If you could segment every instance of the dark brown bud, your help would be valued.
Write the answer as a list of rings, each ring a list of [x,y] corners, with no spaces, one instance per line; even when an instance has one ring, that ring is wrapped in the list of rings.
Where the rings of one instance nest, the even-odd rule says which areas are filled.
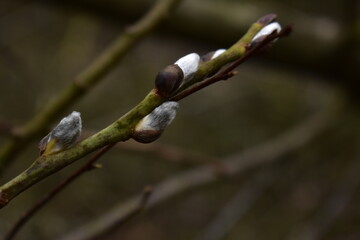
[[[202,56],[201,55],[201,60],[202,62],[206,62],[211,60],[215,52],[216,51],[212,51],[208,53]]]
[[[267,25],[272,22],[277,18],[277,15],[273,13],[269,13],[271,14],[268,14],[260,18],[257,22],[258,23],[264,25],[264,26]]]
[[[226,51],[226,49],[219,49],[215,51],[212,51],[202,56],[201,55],[201,60],[202,62],[206,62],[211,60],[217,57]]]
[[[141,130],[139,131],[135,131],[132,137],[132,138],[138,142],[143,143],[150,143],[158,139],[161,135],[163,131],[161,130]]]
[[[184,74],[182,70],[178,65],[174,64],[170,65],[169,65],[157,74],[155,81],[155,85],[159,95],[163,96],[164,97],[168,97],[177,90],[180,85],[181,84],[184,77]]]

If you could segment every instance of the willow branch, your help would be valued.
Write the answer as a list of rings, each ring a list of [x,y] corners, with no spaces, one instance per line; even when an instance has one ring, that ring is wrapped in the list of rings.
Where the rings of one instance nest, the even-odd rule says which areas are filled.
[[[34,184],[88,154],[104,146],[121,141],[125,141],[132,137],[133,129],[137,123],[154,109],[162,103],[167,100],[156,93],[156,89],[154,89],[135,107],[123,116],[113,123],[96,134],[84,140],[75,146],[71,148],[53,155],[44,156],[37,158],[31,166],[12,180],[0,187],[0,208],[6,205],[9,201]],[[246,34],[236,43],[225,52],[218,57],[201,65],[187,86],[203,80],[208,76],[217,72],[223,66],[243,56],[246,51],[246,47],[251,41],[257,32],[270,21],[275,17],[274,13],[265,16],[251,26]]]
[[[94,163],[109,150],[115,145],[108,145],[102,149],[93,157],[88,160],[82,167],[77,170],[70,176],[62,182],[52,190],[38,202],[18,220],[6,235],[4,240],[12,240],[15,236],[21,229],[31,218],[33,216],[51,200],[62,191],[75,180],[81,176],[84,173],[91,169],[95,168]]]
[[[303,121],[298,125],[279,136],[269,141],[240,153],[233,155],[223,159],[223,163],[227,168],[227,174],[230,176],[241,173],[247,170],[252,169],[260,165],[269,164],[280,159],[287,154],[296,150],[308,144],[332,125],[338,113],[338,105],[330,102],[329,106],[314,115]],[[210,166],[206,165],[191,169],[168,179],[154,186],[155,191],[149,202],[148,208],[154,207],[174,196],[191,189],[211,183],[219,180],[218,173]],[[116,206],[103,215],[95,218],[95,220],[79,228],[60,239],[62,240],[87,240],[99,235],[111,228],[115,228],[118,220],[122,218],[137,201],[140,196],[134,196],[127,201]]]
[[[42,133],[59,116],[71,105],[91,90],[110,70],[114,68],[121,58],[138,42],[147,34],[151,32],[177,5],[182,0],[158,0],[149,12],[136,23],[125,30],[108,48],[104,50],[100,56],[77,76],[75,77],[74,81],[63,90],[43,107],[43,109],[23,126],[19,130],[21,137],[9,139],[0,149],[0,173],[21,150],[35,137]]]

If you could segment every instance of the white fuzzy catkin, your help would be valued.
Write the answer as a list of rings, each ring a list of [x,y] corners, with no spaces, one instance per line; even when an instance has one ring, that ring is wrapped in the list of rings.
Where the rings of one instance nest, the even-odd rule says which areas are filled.
[[[174,63],[179,66],[183,72],[185,81],[191,78],[192,76],[198,69],[199,64],[200,60],[200,56],[196,53],[191,53],[179,59]]]
[[[211,60],[217,57],[226,51],[226,49],[219,49],[217,50],[216,50],[211,58]]]
[[[258,39],[262,37],[265,37],[270,34],[274,31],[275,31],[275,29],[278,34],[281,30],[281,26],[278,22],[274,22],[265,26],[256,34],[252,40],[252,42],[257,40]]]
[[[169,102],[165,102],[156,108],[149,114],[142,119],[137,125],[135,128],[135,131],[146,131],[150,130],[155,131],[163,131],[175,118],[177,111],[179,107],[179,103],[174,101],[167,101]]]
[[[73,111],[71,114],[61,120],[57,126],[46,136],[40,141],[39,146],[41,152],[45,152],[47,154],[60,151],[70,147],[76,142],[81,133],[82,125],[81,117],[79,112]],[[51,140],[55,140],[55,144],[51,149],[47,149],[47,145]]]

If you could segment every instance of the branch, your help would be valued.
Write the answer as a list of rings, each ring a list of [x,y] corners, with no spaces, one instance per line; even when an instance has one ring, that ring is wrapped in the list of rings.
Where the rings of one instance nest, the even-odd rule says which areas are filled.
[[[4,240],[12,240],[15,236],[21,229],[31,218],[31,217],[47,204],[47,203],[57,195],[75,180],[79,177],[84,173],[94,168],[95,168],[94,163],[109,150],[114,146],[112,145],[108,145],[102,149],[93,157],[88,160],[88,162],[76,171],[70,176],[62,182],[51,191],[38,202],[18,220],[7,234]]]
[[[316,114],[278,137],[260,145],[241,153],[235,154],[224,159],[223,163],[227,168],[227,173],[231,176],[235,175],[264,164],[269,164],[280,159],[285,155],[302,147],[310,142],[320,135],[325,130],[330,127],[338,113],[338,109],[335,103],[331,102],[328,106]],[[184,172],[168,179],[154,186],[156,190],[148,204],[148,208],[153,207],[174,196],[191,189],[219,180],[217,172],[210,166],[202,166]],[[111,228],[115,228],[118,220],[129,211],[129,206],[133,206],[136,203],[139,196],[134,196],[124,203],[122,203],[109,210],[108,213],[96,218],[95,220],[79,228],[62,238],[60,240],[85,240],[95,237]]]
[[[168,144],[156,142],[153,142],[148,144],[144,144],[134,141],[128,141],[126,142],[122,142],[115,145],[114,148],[115,148],[127,151],[141,153],[152,154],[159,157],[169,161],[184,164],[194,165],[205,164],[213,164],[220,161],[218,158],[199,152],[193,151],[179,147],[175,145]],[[82,130],[82,137],[87,136],[93,135],[97,131],[86,130]]]
[[[125,141],[132,137],[134,127],[139,121],[167,99],[158,95],[155,88],[135,107],[116,121],[96,134],[88,138],[71,148],[53,155],[44,156],[37,158],[29,168],[13,179],[4,185],[0,187],[0,208],[6,205],[12,199],[20,193],[41,180],[88,154],[104,146],[121,141]],[[275,14],[269,14],[260,19],[251,26],[246,34],[236,43],[221,55],[214,59],[204,63],[199,66],[198,70],[194,75],[192,79],[188,82],[187,86],[201,81],[218,71],[221,67],[242,57],[247,50],[246,46],[250,43],[257,32],[258,32],[266,25],[275,18]]]
[[[120,149],[130,151],[141,152],[153,154],[172,162],[188,164],[196,165],[203,164],[214,164],[220,160],[216,157],[208,156],[208,155],[180,148],[176,146],[172,145],[156,143],[146,144],[142,144],[135,142],[126,142],[121,144],[115,145]]]
[[[70,85],[69,85],[43,107],[43,109],[23,126],[19,130],[21,138],[13,138],[8,140],[0,149],[0,173],[23,148],[33,139],[40,134],[44,132],[55,119],[59,116],[71,105],[92,89],[109,71],[113,69],[121,58],[138,42],[147,34],[149,33],[176,7],[180,0],[158,0],[149,12],[136,23],[127,29],[106,49],[102,53],[98,58],[78,75]]]
[[[130,220],[142,212],[146,207],[147,206],[151,196],[153,192],[153,188],[150,186],[146,186],[148,187],[145,187],[141,196],[138,197],[141,199],[136,201],[139,202],[132,206],[129,206],[126,213],[119,218],[117,220],[114,226],[116,226],[116,229],[122,226],[128,222]],[[88,240],[96,239],[100,237],[104,237],[111,233],[115,228],[108,228],[106,231],[102,232],[95,236],[93,236],[89,239]]]

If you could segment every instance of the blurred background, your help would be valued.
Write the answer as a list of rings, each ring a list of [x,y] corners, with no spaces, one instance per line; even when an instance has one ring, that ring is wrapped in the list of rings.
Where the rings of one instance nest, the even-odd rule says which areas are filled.
[[[341,110],[324,121],[323,130],[300,146],[229,177],[219,177],[208,183],[185,187],[182,191],[148,208],[124,225],[97,239],[162,240],[248,239],[289,240],[299,239],[360,240],[360,150],[359,79],[360,39],[359,2],[354,0],[286,1],[184,0],[159,28],[136,45],[98,85],[70,108],[64,116],[74,110],[81,111],[85,136],[100,130],[124,114],[139,102],[154,85],[154,78],[160,69],[192,51],[202,54],[221,48],[227,48],[237,41],[252,23],[265,14],[275,12],[281,25],[291,24],[295,28],[290,37],[282,38],[267,52],[238,67],[239,74],[229,80],[209,87],[181,101],[177,118],[156,143],[145,146],[131,141],[113,149],[101,158],[102,169],[86,173],[37,214],[20,233],[17,239],[58,239],[109,212],[143,190],[146,185],[158,185],[200,166],[210,166],[240,155],[249,149],[262,150],[258,146],[273,141],[324,109],[339,105]],[[128,26],[142,16],[154,2],[147,0],[120,1],[110,0],[70,0],[37,1],[1,0],[0,6],[0,119],[3,124],[21,125],[39,111],[44,104],[66,86]],[[0,212],[0,236],[4,235],[19,217],[55,185],[84,163],[83,159],[46,179],[20,195]],[[27,168],[38,155],[37,144],[41,137],[26,148],[4,173],[2,184]],[[0,145],[7,139],[6,134],[1,134]]]

